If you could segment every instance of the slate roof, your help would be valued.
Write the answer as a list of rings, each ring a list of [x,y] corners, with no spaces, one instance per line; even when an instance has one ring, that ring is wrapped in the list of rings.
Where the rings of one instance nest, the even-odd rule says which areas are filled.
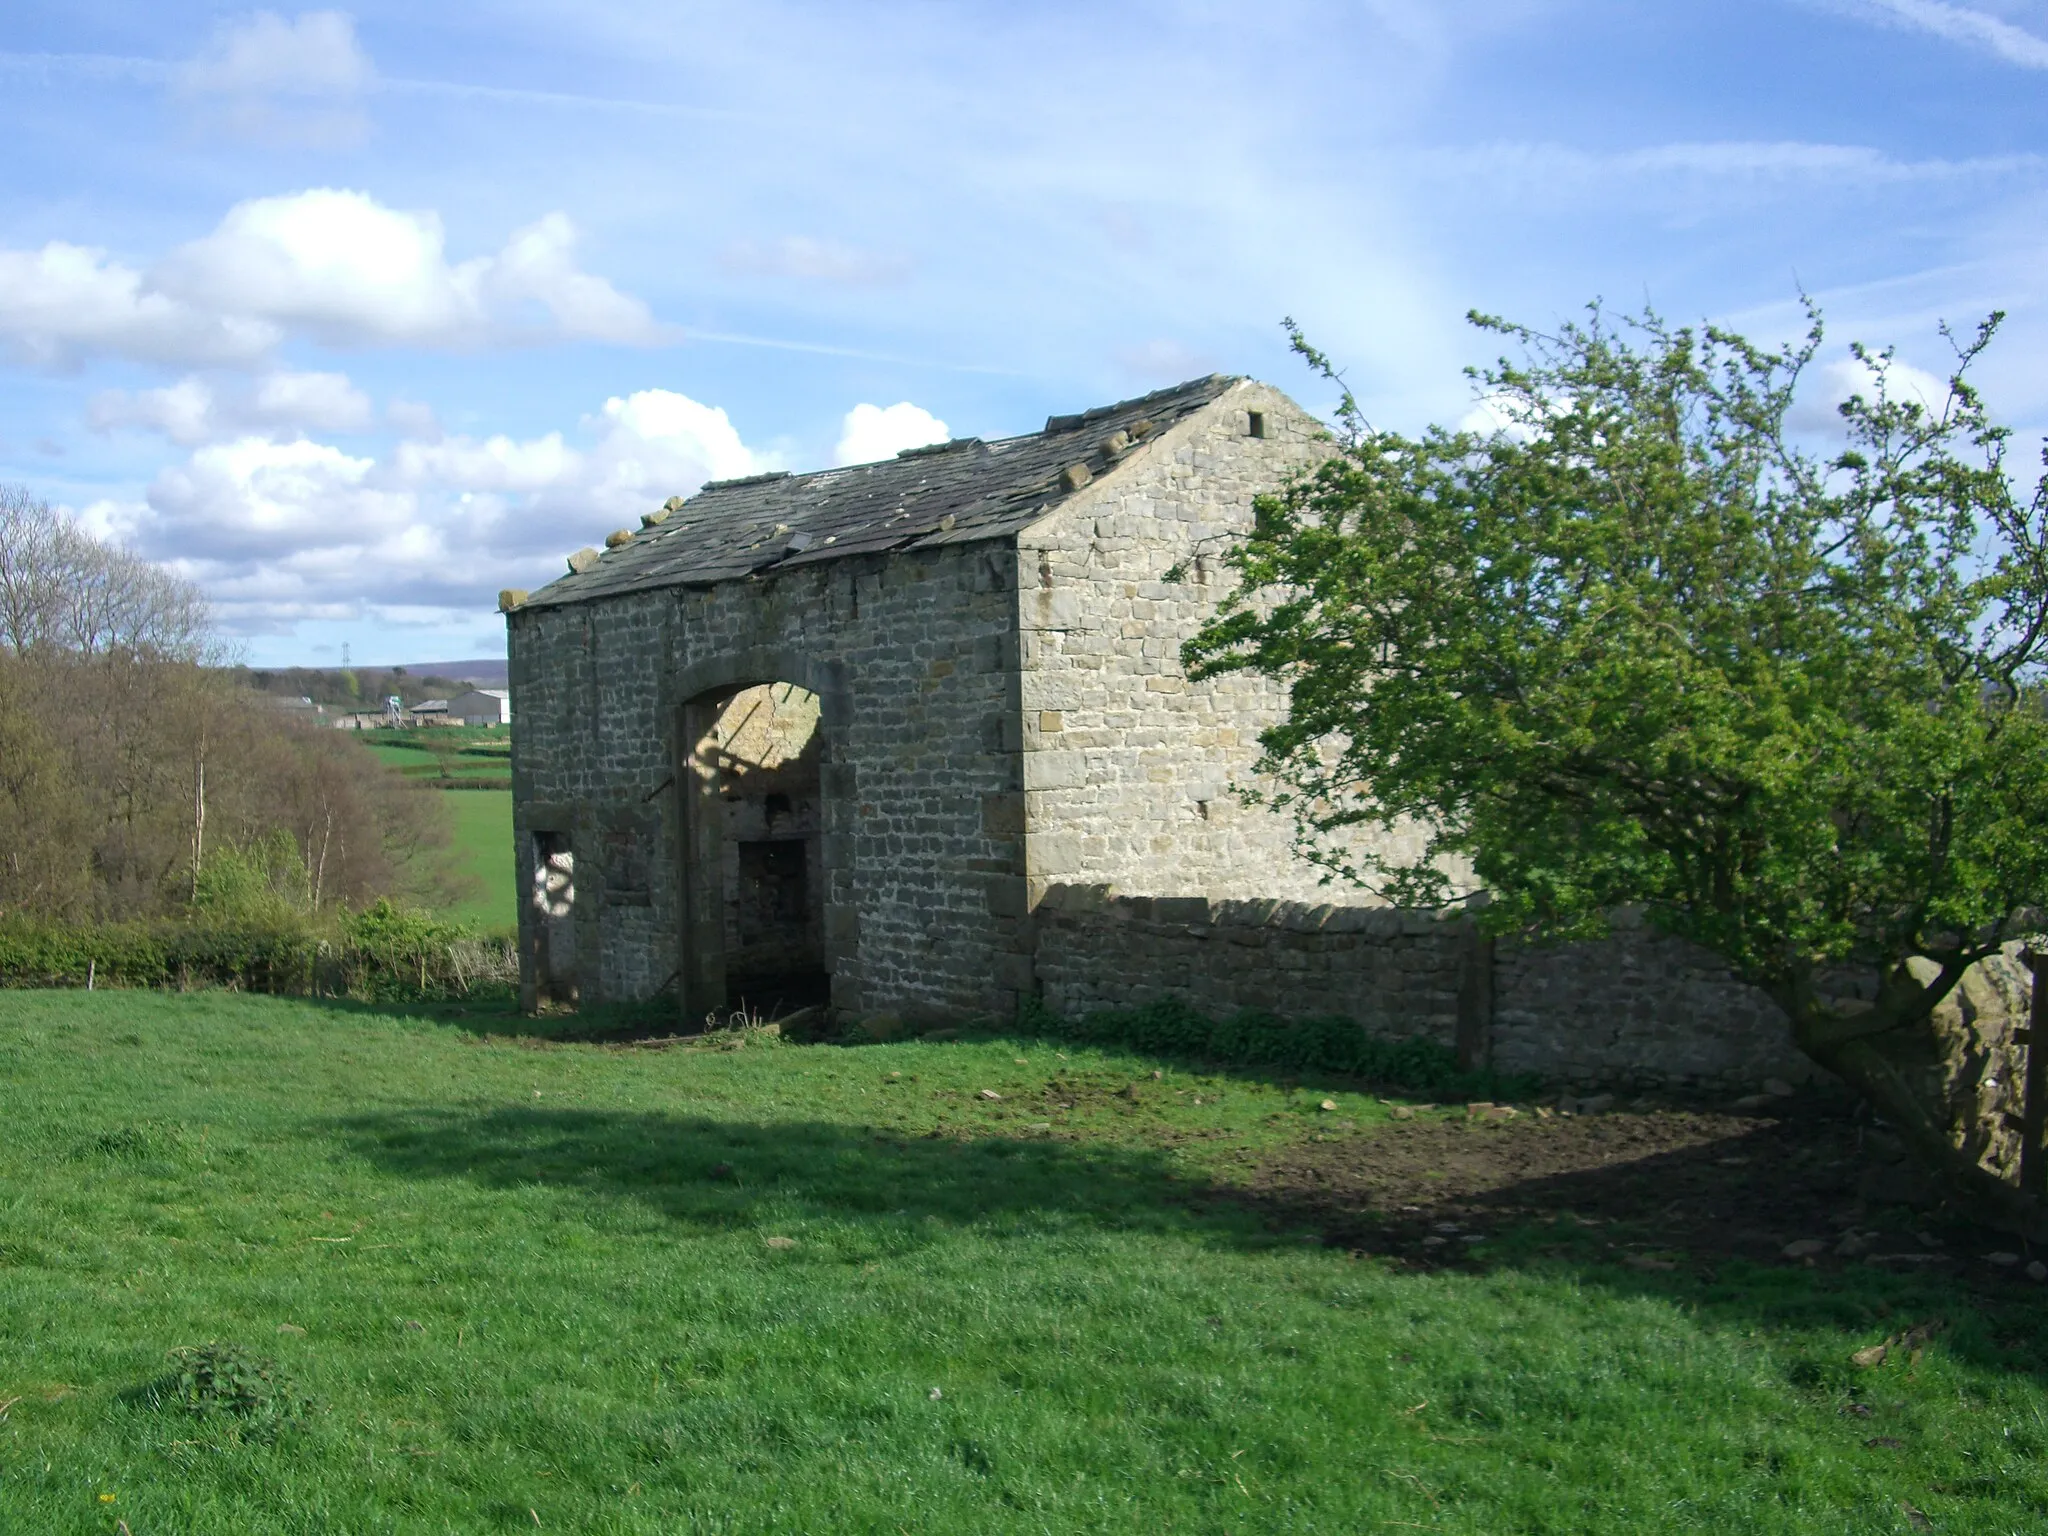
[[[906,451],[889,461],[802,474],[780,473],[707,483],[696,495],[649,520],[630,539],[530,596],[525,606],[554,606],[663,586],[700,586],[852,555],[998,538],[1018,533],[1095,476],[1112,472],[1123,452],[1225,394],[1239,379],[1215,374],[1117,404],[1049,418],[1041,432],[992,441],[968,438]]]

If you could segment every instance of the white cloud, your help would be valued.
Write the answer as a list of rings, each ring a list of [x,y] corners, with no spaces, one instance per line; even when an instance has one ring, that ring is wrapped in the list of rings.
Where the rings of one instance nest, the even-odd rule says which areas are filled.
[[[660,333],[644,303],[615,290],[607,281],[578,270],[572,257],[578,235],[568,216],[556,211],[514,233],[496,259],[483,265],[479,280],[487,301],[530,302],[545,308],[562,334],[601,341],[638,344],[656,340]]]
[[[534,438],[446,436],[436,441],[404,440],[381,456],[354,454],[314,440],[279,441],[253,434],[206,444],[156,477],[144,508],[125,510],[123,532],[147,553],[171,561],[205,587],[227,627],[243,632],[275,631],[301,620],[406,612],[456,623],[486,609],[498,587],[539,585],[560,571],[559,558],[703,482],[768,468],[768,459],[744,444],[724,411],[670,391],[650,390],[608,400],[572,435],[554,431]]]
[[[371,401],[342,374],[330,372],[305,371],[281,371],[261,377],[248,405],[253,420],[323,431],[357,431],[366,428],[372,420]]]
[[[0,342],[31,364],[58,367],[97,352],[186,365],[254,362],[294,332],[334,344],[469,347],[559,338],[646,345],[670,338],[642,303],[576,266],[574,225],[555,212],[515,232],[498,254],[449,263],[440,221],[433,213],[391,210],[361,192],[322,188],[237,203],[211,234],[178,248],[145,275],[99,252],[54,241],[38,252],[0,250]]]
[[[1930,372],[1894,357],[1882,365],[1883,384],[1892,400],[1918,403],[1927,411],[1939,411],[1948,399],[1949,383]],[[1841,402],[1854,392],[1874,401],[1880,385],[1879,370],[1851,356],[1828,365],[1822,374],[1831,399]]]
[[[835,463],[842,466],[888,459],[904,449],[945,441],[951,436],[946,424],[921,408],[905,401],[884,408],[866,403],[858,404],[846,414],[835,452]]]
[[[281,371],[260,376],[253,388],[223,396],[214,385],[191,375],[169,386],[132,393],[116,390],[103,392],[88,402],[88,422],[96,429],[139,428],[157,432],[178,444],[190,446],[259,429],[298,431],[361,431],[372,422],[372,402],[341,373]]]
[[[401,535],[412,524],[416,500],[406,492],[380,489],[368,483],[376,461],[346,453],[331,445],[303,439],[281,442],[251,437],[198,448],[186,463],[166,469],[151,486],[148,499],[155,516],[149,539],[161,552],[207,560],[292,559],[344,542],[355,547]],[[364,585],[375,586],[373,569]]]
[[[150,362],[201,364],[242,363],[258,358],[281,340],[281,330],[269,320],[243,314],[208,312],[152,288],[138,271],[111,260],[104,251],[53,241],[38,251],[0,250],[0,342],[17,360],[39,367],[66,367],[92,353],[108,353]]]
[[[1456,424],[1456,430],[1490,437],[1502,433],[1516,442],[1528,442],[1535,434],[1532,428],[1516,417],[1516,398],[1500,392],[1490,392],[1480,396]]]
[[[172,385],[131,394],[117,390],[104,391],[89,402],[86,414],[90,425],[98,431],[139,428],[160,433],[174,443],[190,446],[205,442],[216,435],[215,397],[212,388],[199,378],[187,377]]]
[[[335,342],[408,342],[435,345],[471,345],[535,328],[525,312],[534,304],[547,311],[561,335],[609,341],[651,342],[659,332],[643,305],[573,265],[574,230],[568,218],[556,212],[514,233],[500,254],[449,264],[437,216],[389,209],[362,193],[328,188],[237,204],[213,234],[174,251],[158,271],[157,282],[187,302],[219,310],[239,309]]]
[[[2048,40],[1984,11],[1933,0],[1865,0],[1854,9],[1907,27],[1924,31],[1951,41],[1989,50],[2008,62],[2025,68],[2048,69]]]
[[[343,96],[359,92],[371,83],[374,69],[355,37],[352,17],[337,11],[306,11],[290,22],[270,11],[262,11],[219,27],[209,48],[183,68],[179,84],[192,93],[246,96],[280,95]]]
[[[1851,356],[1842,356],[1818,367],[1788,417],[1788,424],[1798,431],[1834,435],[1844,431],[1839,407],[1853,394],[1875,403],[1880,385],[1877,369]],[[1930,414],[1941,412],[1949,397],[1948,381],[1894,356],[1884,368],[1884,386],[1893,401],[1917,404]]]
[[[744,274],[805,279],[852,285],[872,285],[899,281],[908,275],[910,264],[904,257],[883,255],[833,241],[801,236],[788,236],[767,243],[747,240],[731,242],[721,251],[720,262],[727,270]]]
[[[289,21],[268,10],[221,25],[207,50],[175,72],[177,93],[195,108],[200,125],[229,136],[273,144],[282,142],[334,147],[358,143],[368,135],[369,121],[353,103],[375,80],[371,62],[356,40],[352,18],[335,11],[306,12]]]

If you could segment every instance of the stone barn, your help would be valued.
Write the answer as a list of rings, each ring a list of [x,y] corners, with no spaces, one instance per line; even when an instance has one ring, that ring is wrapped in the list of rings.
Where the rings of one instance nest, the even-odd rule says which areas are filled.
[[[1117,886],[1151,896],[1313,897],[1316,873],[1289,853],[1289,825],[1231,797],[1280,701],[1269,685],[1246,677],[1191,684],[1178,649],[1213,605],[1225,538],[1247,527],[1253,498],[1327,452],[1325,430],[1283,394],[1248,379],[1213,376],[1114,405],[1049,419],[1041,431],[999,440],[959,439],[851,468],[713,482],[570,560],[571,572],[536,593],[507,593],[516,839],[533,887],[520,919],[526,999],[641,1000],[672,991],[684,1016],[823,1001],[850,1014],[1006,1014],[1034,983],[1034,909],[1050,886]]]
[[[1285,702],[1275,684],[1245,674],[1191,683],[1178,652],[1221,595],[1220,554],[1249,523],[1253,499],[1331,451],[1321,425],[1275,389],[1215,375],[999,440],[955,439],[875,464],[711,483],[570,560],[570,573],[535,594],[507,593],[516,840],[531,887],[519,920],[524,1001],[674,999],[684,1023],[739,1006],[770,1014],[817,1002],[851,1016],[1006,1017],[1028,991],[1063,1013],[1177,997],[1210,1011],[1347,1016],[1378,1037],[1430,1039],[1477,1063],[1562,1081],[1722,1089],[1808,1075],[1777,1007],[1706,953],[1623,920],[1611,940],[1546,948],[1488,942],[1462,912],[1399,911],[1331,886],[1293,852],[1290,823],[1233,797]]]

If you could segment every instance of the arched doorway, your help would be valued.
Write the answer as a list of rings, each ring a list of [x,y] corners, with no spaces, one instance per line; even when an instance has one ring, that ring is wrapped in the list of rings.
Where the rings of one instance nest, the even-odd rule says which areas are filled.
[[[696,1018],[738,1010],[770,1018],[831,1001],[825,915],[829,883],[824,854],[828,807],[823,791],[826,742],[820,696],[792,682],[778,681],[714,689],[691,701],[683,710],[685,918],[684,1008]]]

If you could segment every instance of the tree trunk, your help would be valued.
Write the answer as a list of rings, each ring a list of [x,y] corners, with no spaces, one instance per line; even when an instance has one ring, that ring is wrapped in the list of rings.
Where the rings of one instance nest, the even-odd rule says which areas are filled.
[[[1831,1005],[1813,1000],[1792,1014],[1794,1040],[1809,1058],[1838,1076],[1872,1105],[1920,1163],[1937,1176],[1960,1211],[1972,1219],[2038,1241],[2048,1241],[2048,1204],[2022,1191],[2019,1182],[2024,1051],[2017,1037],[2026,1024],[2024,997],[2014,983],[2017,962],[1996,955],[1966,975],[1964,983],[1930,1009],[1927,991],[1906,977],[1885,986],[1875,1005]]]

